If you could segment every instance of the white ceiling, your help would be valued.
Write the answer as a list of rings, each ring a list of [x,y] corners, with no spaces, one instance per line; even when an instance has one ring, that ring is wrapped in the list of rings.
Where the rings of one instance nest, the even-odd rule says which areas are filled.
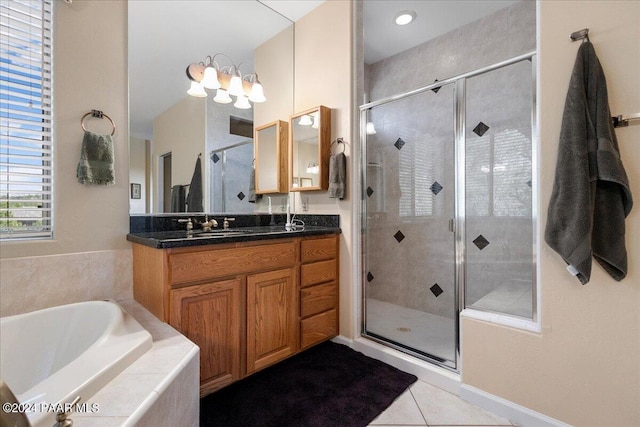
[[[207,55],[222,53],[229,55],[235,63],[246,62],[253,65],[253,50],[319,5],[325,0],[217,0],[213,1],[191,0],[129,0],[129,38],[128,58],[129,72],[130,131],[132,136],[151,139],[153,118],[184,97],[189,85],[184,69],[191,63],[203,61]],[[516,0],[364,0],[365,62],[372,63],[436,37],[512,4]],[[403,10],[415,10],[418,18],[409,25],[402,27],[393,24],[394,15]],[[222,65],[231,65],[223,60]],[[248,72],[246,67],[240,71]]]

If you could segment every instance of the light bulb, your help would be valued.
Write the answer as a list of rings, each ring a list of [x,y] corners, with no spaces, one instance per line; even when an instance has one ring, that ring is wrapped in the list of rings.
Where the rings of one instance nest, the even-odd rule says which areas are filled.
[[[218,103],[225,104],[232,102],[232,100],[229,95],[227,91],[223,89],[218,89],[214,98],[214,101]]]
[[[228,94],[235,96],[244,96],[244,92],[241,78],[237,75],[233,75],[231,78],[230,83],[228,90]]]
[[[320,120],[320,119],[317,115],[313,115],[313,123],[312,128],[317,129],[319,128]]]
[[[237,97],[236,104],[235,102],[234,107],[241,109],[248,109],[252,108],[247,97],[243,95]]]
[[[308,126],[313,124],[310,116],[308,115],[302,115],[298,123],[299,125],[304,126]]]
[[[190,89],[186,92],[190,95],[196,97],[206,97],[207,95],[206,91],[204,89],[201,84],[195,81],[191,81]]]
[[[400,12],[395,16],[394,21],[397,25],[401,26],[406,25],[410,23],[415,19],[417,15],[415,11],[411,11],[407,10],[408,11],[404,11]]]
[[[260,82],[256,80],[253,84],[251,90],[251,92],[249,98],[250,101],[258,103],[264,102],[266,101],[266,97],[264,95],[263,87]]]
[[[203,79],[200,83],[204,88],[211,89],[217,89],[221,88],[221,84],[218,79],[217,71],[211,64],[205,68],[204,73]]]

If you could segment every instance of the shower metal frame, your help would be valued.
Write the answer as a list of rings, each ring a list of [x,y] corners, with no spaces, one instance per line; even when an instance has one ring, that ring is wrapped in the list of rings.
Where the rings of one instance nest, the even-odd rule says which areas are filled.
[[[215,153],[221,153],[221,195],[221,208],[222,212],[226,212],[226,189],[225,180],[227,156],[227,150],[250,144],[253,144],[253,139],[249,139],[242,142],[237,143],[221,148],[214,150],[209,151],[209,161],[211,161],[211,155]],[[213,207],[213,198],[210,203],[211,207]],[[212,185],[213,178],[213,174],[210,179]]]
[[[466,79],[490,72],[526,60],[531,62],[532,75],[531,136],[532,141],[531,148],[532,159],[531,164],[532,197],[531,201],[532,209],[531,218],[532,222],[533,264],[532,321],[537,322],[537,225],[538,217],[536,209],[538,205],[537,167],[538,138],[537,125],[537,100],[536,96],[537,80],[536,50],[503,61],[408,91],[390,96],[379,100],[359,105],[360,116],[359,131],[361,162],[360,175],[361,189],[360,207],[361,213],[361,267],[360,276],[362,303],[361,336],[429,362],[459,374],[460,358],[460,312],[465,309],[466,265],[464,258],[466,252],[465,235],[465,160],[466,126],[465,118],[466,102]],[[366,146],[366,127],[368,111],[372,108],[427,92],[427,91],[453,84],[454,96],[454,170],[455,182],[454,213],[454,260],[455,267],[454,280],[455,322],[455,355],[454,366],[450,366],[439,357],[422,353],[367,333],[366,328],[366,289],[364,277],[366,270],[365,236],[366,228],[366,200],[363,195],[366,178],[367,159]],[[517,317],[509,314],[495,312],[502,316]],[[474,310],[487,311],[476,308],[469,308]]]

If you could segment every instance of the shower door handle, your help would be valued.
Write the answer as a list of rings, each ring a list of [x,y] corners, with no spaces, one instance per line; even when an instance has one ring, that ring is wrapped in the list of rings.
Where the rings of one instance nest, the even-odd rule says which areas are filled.
[[[449,221],[449,231],[455,233],[455,218],[450,218]]]

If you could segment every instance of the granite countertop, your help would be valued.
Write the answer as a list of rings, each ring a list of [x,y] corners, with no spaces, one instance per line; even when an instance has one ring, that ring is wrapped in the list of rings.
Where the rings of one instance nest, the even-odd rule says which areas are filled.
[[[330,234],[337,234],[341,233],[340,227],[324,226],[307,226],[286,232],[283,225],[273,226],[240,227],[225,229],[214,229],[210,232],[204,232],[200,230],[194,230],[191,234],[184,231],[162,231],[129,233],[126,240],[154,248],[162,249],[207,245],[264,240]]]

